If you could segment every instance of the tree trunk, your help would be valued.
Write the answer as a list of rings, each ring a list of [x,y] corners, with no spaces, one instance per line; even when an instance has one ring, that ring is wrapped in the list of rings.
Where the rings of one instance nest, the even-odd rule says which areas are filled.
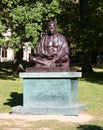
[[[92,72],[93,71],[92,68],[91,57],[89,52],[88,51],[88,44],[87,46],[88,39],[84,38],[82,39],[85,39],[81,42],[83,42],[83,47],[81,48],[83,48],[82,52],[83,50],[82,63],[82,71],[85,72]],[[88,6],[88,0],[80,0],[80,10],[81,24],[81,28],[82,32],[81,30],[82,34],[84,32],[85,34],[84,30],[87,29],[87,23],[88,25],[87,20]],[[84,36],[85,38],[85,35]]]
[[[83,54],[82,65],[82,72],[93,72],[92,68],[91,57],[89,53],[88,52],[84,52]]]
[[[81,20],[82,20],[87,16],[88,8],[88,0],[80,0],[80,12]]]
[[[23,49],[22,48],[20,49],[16,52],[14,56],[13,67],[13,72],[25,71],[22,64],[23,62]]]

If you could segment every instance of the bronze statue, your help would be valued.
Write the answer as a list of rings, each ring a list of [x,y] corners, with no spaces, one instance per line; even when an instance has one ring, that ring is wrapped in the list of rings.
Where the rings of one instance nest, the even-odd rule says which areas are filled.
[[[46,35],[42,36],[42,37],[39,42],[36,49],[36,53],[30,57],[30,61],[34,63],[35,65],[35,67],[42,67],[40,66],[49,67],[69,67],[69,47],[65,37],[56,31],[57,26],[55,21],[50,21],[48,24],[48,33]]]

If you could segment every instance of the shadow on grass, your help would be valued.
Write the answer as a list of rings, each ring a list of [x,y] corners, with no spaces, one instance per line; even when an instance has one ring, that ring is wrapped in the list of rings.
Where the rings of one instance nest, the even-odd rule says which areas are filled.
[[[18,74],[17,73],[13,73],[12,70],[12,62],[3,62],[1,63],[0,64],[0,79],[7,80],[7,79],[14,80],[17,78],[18,78]]]
[[[103,84],[103,68],[93,68],[93,72],[82,72],[82,77],[79,79],[82,80],[88,81],[94,83]],[[74,64],[70,65],[75,68],[77,71],[77,72],[81,72],[81,65]]]
[[[0,65],[0,79],[6,80],[10,79],[11,80],[17,80],[15,79],[19,77],[19,71],[13,72],[12,66],[13,67],[12,61],[7,61],[9,62],[1,62]],[[25,61],[24,63],[26,64]],[[20,72],[22,72],[21,70]],[[23,70],[23,72],[24,72],[24,71]]]
[[[14,73],[14,74],[10,71],[1,70],[0,68],[0,79],[6,80],[10,79],[11,80],[16,80],[17,77],[18,79],[18,73]]]
[[[9,105],[11,107],[19,105],[21,105],[22,107],[23,103],[23,94],[20,94],[16,92],[13,92],[10,94],[11,98],[6,100],[8,101],[7,102],[3,104],[5,105]]]
[[[102,127],[95,125],[80,125],[80,126],[76,128],[79,130],[103,130],[103,127]]]
[[[85,80],[93,83],[103,84],[103,72],[93,72],[89,73],[90,72],[86,73],[82,73],[82,77],[81,80]]]

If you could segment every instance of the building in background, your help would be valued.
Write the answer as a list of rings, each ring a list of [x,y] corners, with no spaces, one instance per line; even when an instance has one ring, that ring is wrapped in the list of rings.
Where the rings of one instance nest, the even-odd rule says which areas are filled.
[[[8,45],[3,45],[3,48],[1,45],[0,50],[0,62],[9,61],[13,61],[14,59],[14,53],[13,49],[12,49],[8,47],[6,46]],[[31,52],[31,47],[29,46],[29,42],[25,42],[27,43],[24,43],[23,50],[23,60],[28,61],[29,61],[29,56]],[[7,31],[2,33],[2,36],[4,36],[5,42],[6,44],[8,42],[11,35],[11,28],[9,27]]]
[[[13,61],[14,59],[14,53],[13,49],[9,48],[2,48],[1,46],[0,51],[0,62],[9,61]],[[28,43],[24,43],[23,50],[23,60],[25,61],[29,61],[29,57],[31,52],[31,48]]]
[[[0,51],[0,62],[7,61],[13,61],[14,57],[14,53],[12,49],[10,48],[2,48],[1,46]]]

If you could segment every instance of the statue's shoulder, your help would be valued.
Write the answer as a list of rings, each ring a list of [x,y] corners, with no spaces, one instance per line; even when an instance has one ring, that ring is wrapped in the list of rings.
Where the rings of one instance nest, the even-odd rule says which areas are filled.
[[[58,37],[63,40],[66,40],[65,36],[60,33],[57,33]]]
[[[43,39],[47,38],[48,34],[44,34],[46,35],[42,35],[41,38],[42,39]]]

